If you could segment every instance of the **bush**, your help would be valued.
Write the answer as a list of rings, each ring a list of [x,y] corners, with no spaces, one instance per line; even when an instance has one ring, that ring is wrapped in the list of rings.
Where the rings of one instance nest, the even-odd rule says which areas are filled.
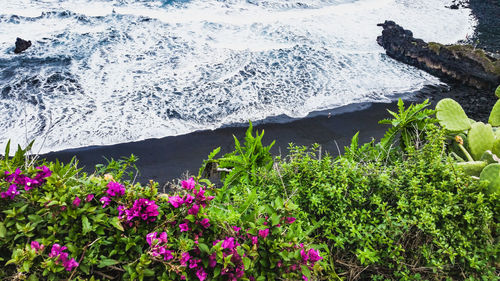
[[[6,173],[0,177],[0,265],[0,277],[13,279],[46,280],[76,279],[81,280],[112,279],[116,277],[127,280],[157,279],[162,280],[261,280],[314,278],[321,270],[322,258],[319,251],[303,244],[307,239],[298,240],[296,233],[301,230],[292,217],[292,210],[279,200],[242,214],[236,205],[216,205],[213,200],[218,191],[208,181],[198,182],[192,178],[182,182],[182,189],[175,195],[159,194],[156,182],[144,187],[122,178],[133,165],[131,159],[112,161],[106,166],[99,166],[99,172],[92,175],[80,174],[75,162],[65,165],[55,162],[37,165],[24,165],[22,157],[1,160],[0,167]]]
[[[407,145],[405,151],[388,156],[381,147],[368,144],[358,148],[355,139],[345,155],[337,158],[321,154],[317,145],[311,151],[305,147],[291,147],[288,158],[279,162],[271,172],[261,171],[259,183],[255,186],[241,185],[231,186],[233,195],[242,189],[255,189],[263,202],[287,194],[292,202],[298,205],[298,217],[305,224],[320,224],[315,234],[319,242],[326,242],[331,249],[332,257],[340,276],[345,276],[349,279],[370,279],[436,280],[445,278],[497,280],[498,240],[499,224],[498,226],[499,196],[486,193],[484,185],[455,168],[451,160],[444,156],[444,143],[443,131],[431,124],[420,138],[421,146]]]

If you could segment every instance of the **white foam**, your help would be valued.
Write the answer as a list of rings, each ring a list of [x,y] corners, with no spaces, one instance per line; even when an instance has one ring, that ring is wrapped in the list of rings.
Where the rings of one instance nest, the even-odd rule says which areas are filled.
[[[406,0],[374,0],[342,1],[306,0],[303,5],[281,0],[259,1],[226,1],[198,0],[165,5],[159,1],[98,1],[84,0],[52,1],[8,0],[0,13],[28,17],[13,21],[0,21],[0,62],[21,67],[1,82],[12,87],[8,98],[0,100],[0,114],[11,117],[0,120],[0,126],[7,129],[0,136],[0,145],[10,139],[17,143],[47,135],[42,152],[83,146],[111,144],[187,133],[201,129],[212,129],[227,124],[258,120],[283,114],[293,117],[302,117],[313,111],[336,107],[356,102],[388,100],[390,94],[418,89],[423,85],[440,83],[437,78],[388,58],[375,40],[382,30],[375,25],[389,18],[413,31],[414,35],[428,41],[452,43],[472,33],[475,23],[471,20],[467,9],[453,10],[445,8],[446,0],[429,0],[424,3]],[[27,52],[16,58],[8,51],[18,35],[36,42]],[[74,12],[70,15],[47,15],[37,18],[42,12]],[[59,73],[65,78],[54,81],[54,73]],[[41,60],[38,64],[26,65],[34,59]]]

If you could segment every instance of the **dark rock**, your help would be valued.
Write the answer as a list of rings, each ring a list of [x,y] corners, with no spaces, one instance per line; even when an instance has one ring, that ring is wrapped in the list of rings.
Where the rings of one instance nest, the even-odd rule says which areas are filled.
[[[20,38],[17,38],[15,43],[16,47],[14,51],[14,53],[18,54],[24,51],[30,47],[32,45],[31,41],[27,41]]]
[[[477,49],[469,45],[444,45],[437,43],[427,43],[420,39],[414,38],[412,32],[404,29],[392,21],[386,21],[382,24],[377,25],[383,27],[382,35],[377,38],[378,44],[385,48],[387,55],[397,60],[419,68],[446,80],[455,81],[480,89],[490,89],[495,87],[500,84],[500,60],[492,56],[487,55],[483,50]]]
[[[457,4],[453,4],[448,7],[451,9],[459,9],[459,6]]]

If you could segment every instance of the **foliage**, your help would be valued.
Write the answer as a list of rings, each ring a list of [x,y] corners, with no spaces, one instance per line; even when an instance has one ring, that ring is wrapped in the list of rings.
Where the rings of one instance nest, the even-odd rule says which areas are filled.
[[[249,127],[246,132],[244,145],[242,146],[234,134],[235,150],[216,160],[213,160],[215,156],[220,150],[220,148],[215,149],[209,156],[209,161],[217,163],[219,168],[224,169],[229,169],[229,171],[224,171],[221,173],[221,177],[224,182],[225,186],[229,186],[236,180],[254,184],[257,182],[257,169],[260,168],[270,169],[272,165],[272,157],[269,151],[275,143],[274,140],[269,146],[263,146],[262,141],[264,131],[260,134],[256,130],[256,137],[253,136],[253,127],[251,122],[249,122]]]
[[[419,104],[411,104],[406,110],[403,102],[400,98],[398,101],[398,114],[389,110],[387,111],[395,118],[391,119],[385,119],[378,122],[381,124],[389,124],[393,126],[387,130],[384,136],[380,141],[380,144],[385,151],[388,151],[396,140],[396,139],[399,134],[399,143],[402,148],[414,145],[418,145],[418,140],[420,136],[421,132],[425,131],[429,125],[438,121],[430,116],[436,112],[433,110],[423,108],[429,106],[429,101],[427,100]]]
[[[452,140],[457,143],[449,147],[450,154],[458,160],[457,166],[463,168],[470,176],[480,176],[483,170],[492,165],[500,164],[500,134],[500,127],[491,127],[500,125],[497,121],[500,119],[500,99],[495,105],[490,114],[489,124],[485,124],[481,122],[476,122],[468,118],[459,104],[450,98],[439,101],[436,107],[437,111],[437,115],[440,125],[450,133]],[[490,191],[500,190],[500,174],[488,172],[486,176],[481,176],[481,180],[488,180],[490,183]],[[467,146],[469,150],[464,147]]]
[[[466,277],[478,280],[483,277],[489,280],[495,280],[495,261],[498,257],[498,222],[495,217],[498,212],[499,196],[486,192],[486,186],[455,169],[449,158],[443,157],[444,140],[443,132],[433,126],[429,126],[423,137],[425,144],[418,150],[412,146],[407,150],[404,160],[394,160],[387,164],[383,158],[376,157],[379,147],[369,145],[356,149],[354,144],[349,150],[349,157],[319,156],[319,150],[309,150],[304,147],[291,147],[288,160],[279,162],[278,168],[261,176],[262,180],[255,189],[268,198],[293,193],[290,200],[299,206],[299,219],[319,226],[313,234],[321,241],[326,241],[330,247],[337,270],[345,270],[338,276],[345,276],[350,279],[384,278],[388,279],[419,280],[462,279]]]
[[[292,214],[293,210],[282,201],[261,205],[250,212],[234,204],[219,205],[213,201],[218,191],[208,181],[198,182],[192,178],[182,182],[183,189],[176,195],[159,194],[155,183],[145,186],[129,181],[118,181],[133,164],[133,159],[113,160],[106,166],[98,166],[98,172],[91,175],[81,174],[75,163],[65,165],[55,162],[17,168],[24,156],[0,161],[0,168],[7,171],[0,178],[0,191],[7,192],[0,202],[0,279],[59,280],[65,279],[82,280],[112,279],[137,280],[149,279],[166,280],[233,280],[262,280],[314,278],[321,273],[323,261],[320,252],[304,244],[308,242]]]

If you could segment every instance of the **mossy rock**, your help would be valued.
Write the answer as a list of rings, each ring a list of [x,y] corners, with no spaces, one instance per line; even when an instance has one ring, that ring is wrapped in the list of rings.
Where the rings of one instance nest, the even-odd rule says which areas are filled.
[[[471,123],[465,112],[459,103],[449,98],[441,99],[436,106],[436,116],[441,126],[450,131],[456,132],[468,130],[471,126]]]
[[[480,180],[483,181],[487,181],[489,182],[488,187],[488,192],[491,193],[499,193],[500,191],[500,164],[490,164],[484,168],[480,175]]]
[[[488,122],[490,124],[493,126],[500,126],[500,100],[498,100],[495,104],[490,114]]]
[[[483,155],[485,151],[492,149],[493,143],[495,140],[493,130],[490,124],[485,124],[481,122],[477,122],[472,124],[468,134],[468,141],[469,151],[471,152],[472,156],[475,160],[479,159]]]

